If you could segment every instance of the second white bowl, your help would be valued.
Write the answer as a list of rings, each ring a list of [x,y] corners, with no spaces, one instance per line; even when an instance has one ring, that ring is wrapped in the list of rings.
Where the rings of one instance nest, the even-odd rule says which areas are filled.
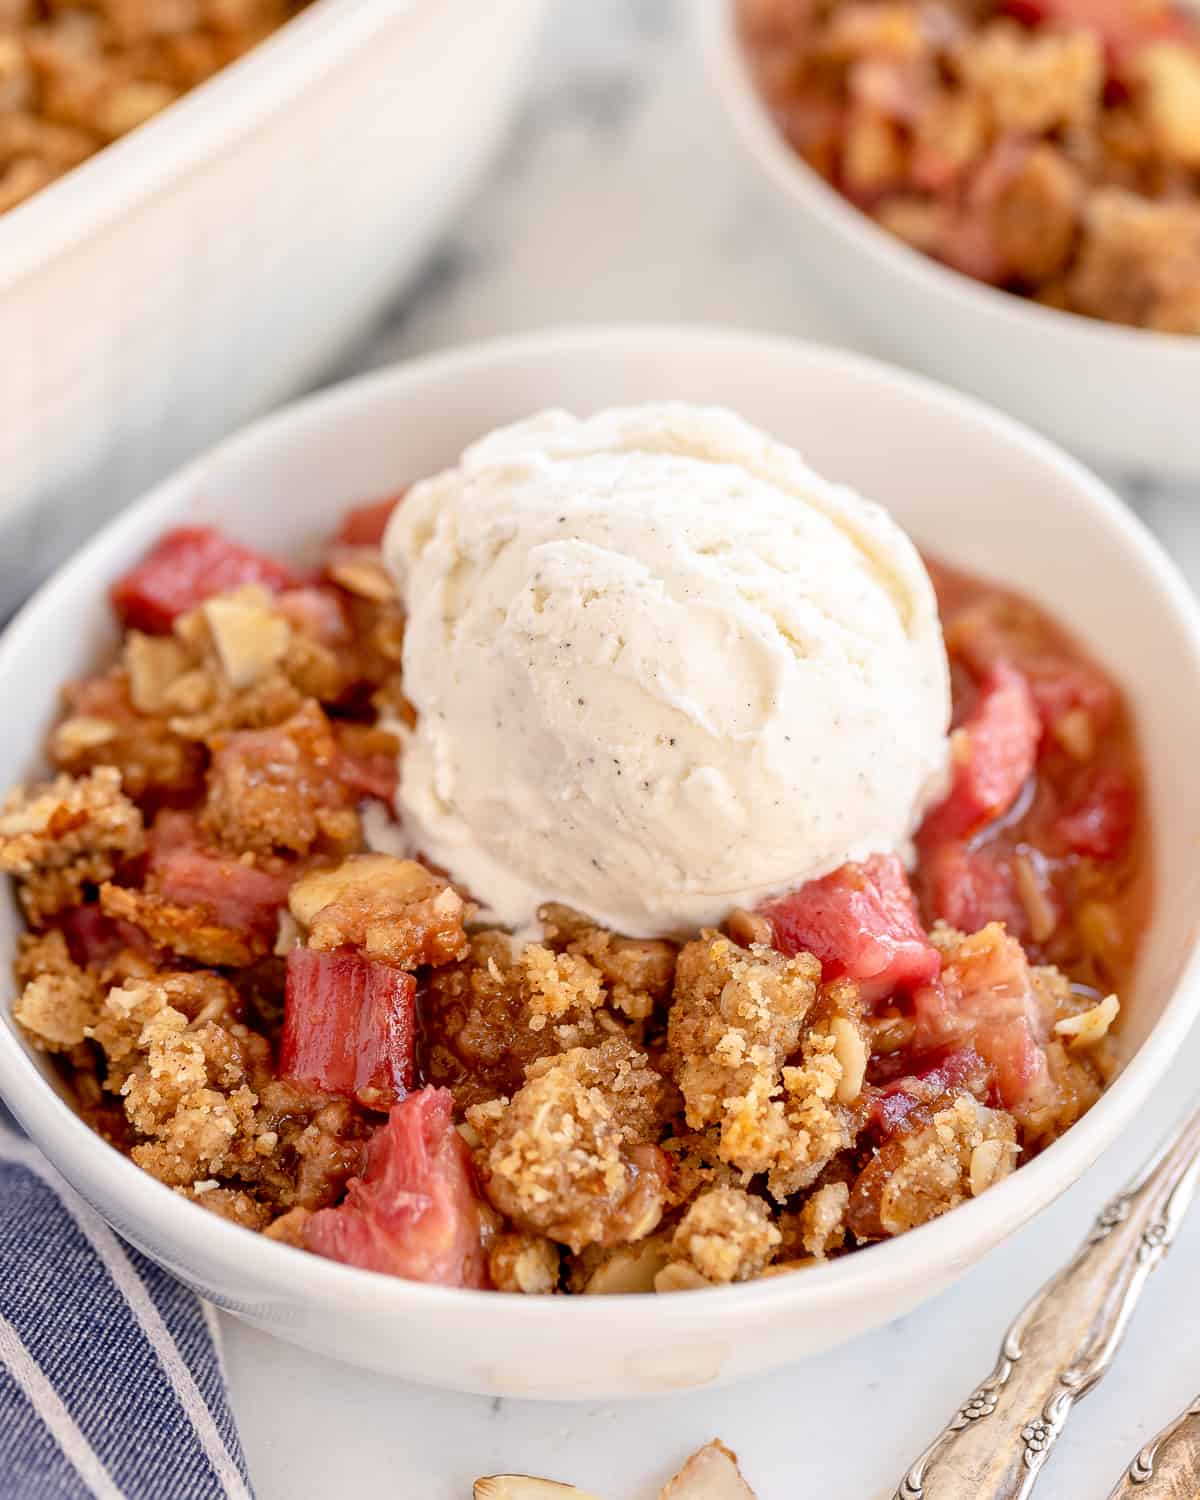
[[[695,14],[717,98],[754,164],[792,207],[796,230],[796,275],[826,288],[850,324],[878,351],[999,406],[1075,451],[1124,468],[1200,481],[1200,442],[1196,438],[1195,415],[1200,397],[1200,338],[1124,327],[1055,310],[971,279],[910,248],[844,199],[796,154],[781,135],[756,90],[735,31],[733,0],[697,0]]]
[[[1096,1107],[1046,1153],[977,1200],[902,1238],[801,1273],[699,1294],[652,1297],[542,1298],[444,1289],[358,1271],[258,1237],[185,1202],[92,1134],[53,1088],[51,1074],[13,1029],[10,966],[21,923],[11,898],[0,903],[0,1091],[44,1153],[119,1231],[215,1302],[269,1331],[329,1355],[419,1381],[480,1392],[559,1399],[614,1399],[725,1381],[821,1351],[901,1315],[953,1279],[1070,1185],[1120,1132],[1127,1130],[1174,1055],[1197,1009],[1200,813],[1193,785],[1200,734],[1200,625],[1191,595],[1153,540],[1096,479],[1041,439],[966,399],[876,363],[826,349],[734,333],[650,327],[544,335],[461,350],[371,376],[272,416],[187,468],[103,532],[39,594],[0,641],[0,701],[9,706],[10,730],[0,741],[0,788],[30,773],[64,679],[91,669],[113,636],[106,587],[173,524],[212,522],[243,541],[299,559],[334,528],[341,509],[444,466],[483,431],[549,405],[579,410],[667,397],[726,404],[800,449],[818,469],[886,503],[919,542],[952,563],[1018,586],[1053,611],[1126,686],[1141,732],[1149,783],[1158,894],[1122,1035],[1129,1065]]]

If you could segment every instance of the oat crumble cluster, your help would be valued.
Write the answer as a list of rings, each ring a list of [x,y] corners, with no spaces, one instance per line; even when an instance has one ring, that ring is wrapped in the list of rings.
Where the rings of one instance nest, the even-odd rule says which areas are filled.
[[[1171,333],[1200,335],[1200,25],[1184,5],[1164,0],[736,0],[741,33],[760,90],[786,140],[804,159],[885,229],[970,276],[1079,314]]]
[[[367,848],[365,809],[391,806],[399,741],[389,727],[411,720],[400,675],[404,616],[378,556],[388,502],[350,514],[317,574],[301,580],[280,564],[199,527],[171,533],[112,593],[124,632],[118,660],[64,691],[64,715],[50,736],[51,777],[11,793],[0,812],[0,867],[12,875],[28,927],[16,966],[15,1017],[32,1045],[54,1055],[87,1123],[162,1183],[232,1222],[318,1254],[411,1279],[526,1294],[688,1291],[794,1271],[921,1225],[986,1190],[1069,1127],[1097,1098],[1110,1067],[1111,992],[1129,971],[1142,870],[1133,744],[1115,688],[1038,612],[1010,595],[934,570],[955,678],[954,784],[920,831],[914,886],[892,856],[844,869],[685,941],[627,939],[562,906],[543,907],[535,941],[479,924],[470,897],[418,862]]]
[[[140,125],[263,40],[298,11],[306,0],[0,0],[0,213],[17,205],[110,143]]]

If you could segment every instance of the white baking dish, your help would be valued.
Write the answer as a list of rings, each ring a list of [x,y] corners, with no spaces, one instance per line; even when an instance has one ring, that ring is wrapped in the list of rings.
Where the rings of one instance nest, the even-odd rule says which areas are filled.
[[[216,437],[310,381],[369,320],[431,247],[505,126],[545,0],[318,0],[287,27],[149,123],[0,218],[0,612],[10,608],[44,570],[113,510]]]

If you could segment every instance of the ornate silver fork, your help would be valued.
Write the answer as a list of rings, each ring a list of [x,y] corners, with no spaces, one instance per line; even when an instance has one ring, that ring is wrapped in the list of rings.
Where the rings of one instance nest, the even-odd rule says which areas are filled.
[[[1087,1394],[1109,1369],[1149,1275],[1164,1258],[1200,1185],[1200,1110],[1185,1121],[1128,1187],[1103,1210],[1072,1262],[1033,1297],[1008,1330],[996,1366],[903,1477],[894,1500],[1026,1500],[1077,1401]],[[1141,1452],[1113,1495],[1195,1500],[1200,1493],[1200,1410],[1195,1406]]]
[[[1108,1500],[1193,1500],[1200,1490],[1200,1396],[1190,1407],[1141,1449],[1125,1474],[1112,1491]]]

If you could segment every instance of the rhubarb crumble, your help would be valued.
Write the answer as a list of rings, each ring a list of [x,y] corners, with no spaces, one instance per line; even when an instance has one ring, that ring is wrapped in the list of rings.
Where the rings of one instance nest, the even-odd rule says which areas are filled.
[[[170,532],[112,591],[123,635],[117,658],[64,690],[64,714],[49,738],[50,775],[11,792],[0,813],[0,866],[11,874],[28,927],[17,959],[15,1018],[31,1045],[53,1055],[84,1120],[164,1185],[236,1224],[325,1257],[410,1279],[524,1294],[688,1291],[799,1270],[915,1228],[990,1188],[1065,1132],[1097,1099],[1114,1064],[1110,1028],[1128,980],[1146,898],[1147,863],[1133,732],[1118,689],[1039,608],[1008,592],[931,564],[950,663],[954,712],[948,785],[917,831],[912,870],[892,853],[849,864],[712,927],[667,938],[628,937],[560,904],[542,907],[537,931],[512,935],[434,867],[383,850],[403,726],[413,723],[401,670],[405,615],[379,555],[390,501],[351,513],[309,576],[201,527]],[[844,6],[852,37],[884,13]]]
[[[784,138],[805,161],[885,229],[963,273],[1060,309],[1163,332],[1200,335],[1200,22],[1184,0],[734,0],[742,39],[758,87]]]
[[[264,39],[298,12],[307,0],[0,0],[0,212],[16,206],[116,139],[135,129]]]

